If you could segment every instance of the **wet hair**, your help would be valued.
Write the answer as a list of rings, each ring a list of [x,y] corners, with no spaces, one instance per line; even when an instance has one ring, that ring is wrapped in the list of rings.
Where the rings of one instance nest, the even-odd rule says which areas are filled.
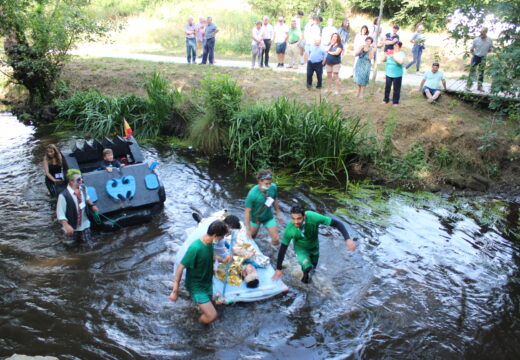
[[[301,16],[305,15],[304,14],[303,11],[299,10],[298,10],[297,14]]]
[[[224,223],[228,225],[231,229],[239,229],[241,228],[240,221],[238,217],[234,215],[229,215],[224,219]]]
[[[255,279],[246,283],[247,288],[254,288],[258,287],[259,283],[259,280],[257,279]]]
[[[331,45],[338,45],[342,43],[341,38],[341,36],[337,33],[333,33],[331,36],[330,43],[331,41]],[[332,38],[335,36],[333,35],[337,35],[337,39],[335,43],[336,44],[332,44]]]
[[[53,150],[54,154],[53,160],[54,159],[56,159],[59,165],[62,166],[62,158],[59,150],[56,145],[52,144],[50,144],[46,146],[46,150],[47,150],[51,149]],[[52,159],[48,157],[47,151],[45,153],[45,158],[49,161]]]
[[[363,29],[367,29],[366,30],[365,36],[366,35],[370,34],[369,33],[368,27],[365,25],[364,24],[361,28],[360,33],[362,35],[364,35],[363,33]]]
[[[113,156],[113,152],[112,149],[108,148],[107,148],[105,149],[104,149],[102,153],[103,157],[105,157],[107,155],[112,154]]]
[[[372,37],[368,36],[367,37],[365,40],[366,42],[366,40],[370,40],[372,45],[374,41],[374,39]]]
[[[295,205],[291,207],[290,212],[292,214],[300,214],[305,215],[305,211],[303,207],[304,206],[299,205]]]
[[[257,174],[256,178],[258,181],[265,180],[271,180],[273,176],[272,172],[268,169],[261,169]]]
[[[213,222],[212,222],[209,227],[207,233],[207,234],[211,236],[215,235],[219,237],[221,236],[225,236],[228,232],[228,228],[226,224],[222,221],[221,220],[217,220]]]
[[[81,175],[81,171],[77,169],[68,169],[66,175],[67,178],[69,182],[73,180],[75,174],[76,175]]]
[[[403,44],[401,41],[399,41],[395,43],[394,46],[397,45],[398,45],[400,49],[402,48]]]

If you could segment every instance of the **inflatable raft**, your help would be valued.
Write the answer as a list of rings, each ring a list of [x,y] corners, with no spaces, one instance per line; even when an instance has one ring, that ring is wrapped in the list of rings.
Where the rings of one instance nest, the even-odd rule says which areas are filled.
[[[126,138],[118,137],[113,140],[106,138],[101,141],[96,139],[90,142],[86,141],[82,144],[76,144],[71,151],[63,153],[63,161],[64,173],[71,168],[79,169],[82,173],[83,180],[90,198],[100,210],[99,219],[91,219],[92,227],[102,230],[113,230],[126,226],[135,225],[150,221],[155,215],[161,211],[165,200],[165,190],[155,169],[157,163],[147,164],[136,141],[133,137]],[[119,168],[114,168],[111,173],[99,167],[103,158],[102,151],[107,148],[112,149],[114,158],[126,166]]]
[[[255,254],[255,260],[261,265],[257,268],[259,284],[257,288],[248,288],[243,280],[238,286],[235,281],[228,280],[227,285],[214,274],[213,279],[213,297],[215,301],[227,304],[238,302],[250,302],[264,300],[288,291],[288,287],[284,284],[282,280],[273,280],[274,270],[270,263],[268,258],[264,256],[253,239],[247,239],[245,228],[243,225],[240,230],[234,230],[234,243],[239,244],[233,246],[239,246],[244,243],[246,247],[254,249]],[[186,230],[187,234],[187,238],[177,253],[175,259],[175,265],[180,263],[190,245],[206,233],[209,226],[214,220],[220,220],[225,216],[223,212],[220,212],[202,220],[197,226]],[[231,240],[229,237],[227,240],[228,244]],[[221,272],[224,264],[221,264]]]

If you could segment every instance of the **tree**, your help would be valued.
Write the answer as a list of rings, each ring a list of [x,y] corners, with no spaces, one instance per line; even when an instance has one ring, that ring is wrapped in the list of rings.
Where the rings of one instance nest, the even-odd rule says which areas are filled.
[[[89,0],[0,0],[0,35],[4,40],[4,55],[0,60],[0,65],[12,69],[7,74],[13,82],[24,86],[29,91],[29,104],[33,106],[49,104],[54,95],[54,86],[60,75],[62,69],[69,57],[68,53],[79,41],[90,41],[107,32],[108,27],[98,22],[84,10]]]
[[[295,16],[298,10],[302,10],[306,15],[311,14],[324,15],[331,16],[339,18],[344,8],[343,2],[339,0],[287,0],[283,1],[261,0],[249,0],[248,3],[259,13],[271,16]]]

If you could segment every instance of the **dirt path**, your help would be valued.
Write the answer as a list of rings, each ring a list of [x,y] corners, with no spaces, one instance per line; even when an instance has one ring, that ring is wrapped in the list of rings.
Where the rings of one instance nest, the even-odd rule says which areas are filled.
[[[173,56],[148,54],[143,54],[115,51],[108,45],[102,45],[96,44],[94,45],[86,45],[70,53],[74,54],[72,55],[126,59],[182,64],[186,64],[186,58]],[[447,87],[449,91],[456,92],[466,92],[481,95],[487,95],[490,91],[490,83],[483,83],[483,91],[478,91],[476,83],[469,92],[465,89],[466,82],[459,79],[447,79]],[[247,68],[251,68],[251,63],[247,61],[228,60],[218,59],[218,56],[215,62],[215,66],[224,67]],[[403,79],[403,85],[407,86],[418,87],[422,79],[422,75],[410,74],[405,73]],[[340,70],[339,77],[343,79],[349,78],[352,73],[352,67],[343,65]],[[294,72],[305,74],[306,70],[304,66],[300,66],[299,70],[293,69],[271,67],[271,71]],[[385,72],[379,69],[376,81],[385,82]]]

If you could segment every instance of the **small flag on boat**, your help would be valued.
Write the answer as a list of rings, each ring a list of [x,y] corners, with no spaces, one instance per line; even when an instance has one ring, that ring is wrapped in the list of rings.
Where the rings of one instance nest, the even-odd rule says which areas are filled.
[[[131,137],[133,132],[132,129],[126,120],[127,119],[123,119],[123,124],[125,136],[127,139]]]

